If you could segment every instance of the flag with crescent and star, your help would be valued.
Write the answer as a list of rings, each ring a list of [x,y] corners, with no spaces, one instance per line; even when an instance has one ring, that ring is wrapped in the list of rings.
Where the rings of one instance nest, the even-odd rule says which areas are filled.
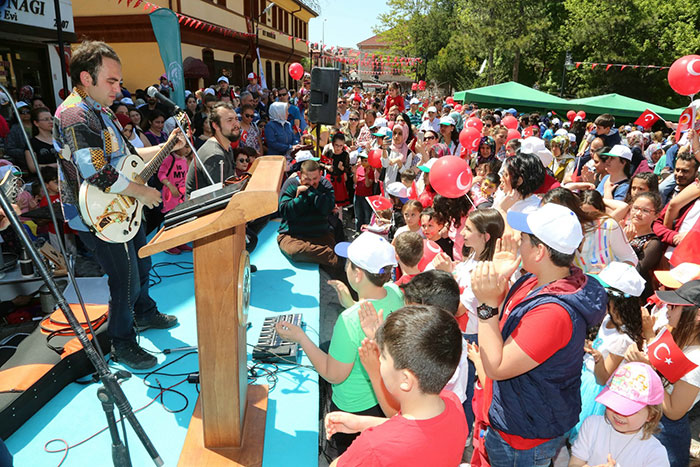
[[[683,111],[679,119],[677,129],[676,127],[675,141],[678,142],[681,138],[682,134],[692,127],[693,123],[695,120],[695,111],[693,106],[690,106]]]
[[[688,230],[680,243],[674,248],[669,261],[671,265],[676,266],[685,262],[697,264],[700,264],[700,219],[698,219],[689,231]]]
[[[369,196],[366,198],[370,205],[373,211],[376,213],[383,210],[392,209],[392,203],[390,200],[379,195],[375,195],[373,196]]]
[[[654,123],[660,119],[660,116],[651,110],[647,108],[638,118],[634,123],[634,125],[642,126],[644,129],[648,129],[652,127]]]
[[[424,252],[422,258],[418,264],[417,267],[421,272],[425,271],[435,257],[442,252],[441,248],[438,244],[431,240],[423,239],[424,248]],[[433,269],[432,267],[429,269]]]
[[[657,370],[671,383],[675,383],[688,373],[698,367],[698,365],[689,360],[675,342],[671,333],[666,327],[648,346],[647,351],[648,357],[651,365]]]

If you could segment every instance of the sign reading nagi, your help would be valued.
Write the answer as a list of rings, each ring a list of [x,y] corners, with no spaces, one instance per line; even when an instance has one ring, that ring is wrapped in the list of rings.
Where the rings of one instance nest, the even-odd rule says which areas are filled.
[[[4,22],[55,30],[57,26],[54,4],[53,0],[0,0],[0,22]],[[67,32],[74,33],[74,29],[72,7],[70,0],[60,0],[60,12],[62,29]]]

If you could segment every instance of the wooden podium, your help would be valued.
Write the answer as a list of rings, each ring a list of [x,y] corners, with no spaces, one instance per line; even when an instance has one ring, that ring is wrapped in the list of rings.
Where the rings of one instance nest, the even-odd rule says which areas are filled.
[[[263,447],[267,406],[267,386],[247,385],[247,358],[246,331],[250,286],[249,258],[245,246],[245,223],[275,212],[278,206],[278,194],[286,161],[283,156],[265,156],[256,159],[251,169],[252,177],[244,190],[233,195],[225,209],[202,216],[188,223],[166,230],[161,229],[149,243],[139,250],[139,257],[145,257],[193,241],[194,275],[201,392],[191,420],[179,462],[180,466],[262,465]]]

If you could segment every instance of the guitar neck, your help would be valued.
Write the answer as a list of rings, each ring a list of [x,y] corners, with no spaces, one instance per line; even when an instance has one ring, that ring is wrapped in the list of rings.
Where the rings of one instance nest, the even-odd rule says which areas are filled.
[[[139,174],[144,183],[148,181],[158,170],[161,164],[165,158],[171,153],[173,148],[179,140],[177,139],[173,139],[165,144],[161,149],[145,166],[141,173]]]

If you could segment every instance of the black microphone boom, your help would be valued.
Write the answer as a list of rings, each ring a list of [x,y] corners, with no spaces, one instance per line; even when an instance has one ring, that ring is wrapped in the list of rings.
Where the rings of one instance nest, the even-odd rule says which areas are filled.
[[[173,101],[158,91],[155,86],[150,86],[147,90],[147,94],[149,97],[153,97],[157,99],[162,103],[166,105],[170,108],[174,110],[174,112],[178,112],[181,110],[177,104]]]

